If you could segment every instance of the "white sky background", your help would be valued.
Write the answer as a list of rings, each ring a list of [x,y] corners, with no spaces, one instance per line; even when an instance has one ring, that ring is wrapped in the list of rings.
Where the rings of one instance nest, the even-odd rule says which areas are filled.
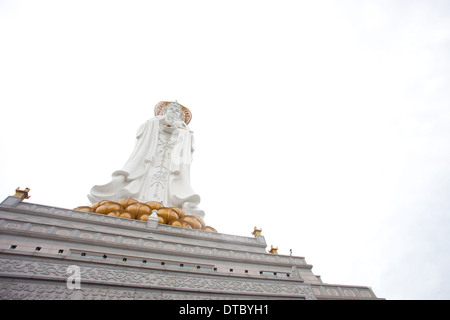
[[[261,227],[268,245],[278,246],[280,254],[303,256],[325,283],[371,286],[377,296],[392,299],[450,299],[450,217],[450,2],[434,0],[376,1],[241,1],[0,1],[0,199],[13,194],[16,187],[31,188],[29,202],[67,208],[88,204],[87,195],[93,185],[108,183],[112,172],[121,168],[134,148],[135,134],[140,124],[153,116],[154,105],[161,100],[177,100],[191,109],[193,117],[190,127],[195,133],[196,147],[191,172],[192,185],[202,198],[206,223],[224,233],[250,236],[254,226]]]

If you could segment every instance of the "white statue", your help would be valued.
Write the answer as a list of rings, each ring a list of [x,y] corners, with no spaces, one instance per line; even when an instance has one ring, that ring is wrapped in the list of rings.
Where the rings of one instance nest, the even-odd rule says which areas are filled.
[[[197,208],[200,201],[199,195],[194,192],[190,184],[190,165],[192,160],[193,146],[193,133],[186,124],[190,122],[191,114],[189,110],[177,102],[161,102],[155,106],[155,117],[142,124],[137,132],[137,139],[135,147],[130,157],[121,170],[115,171],[112,175],[112,181],[107,184],[94,186],[88,196],[89,200],[93,203],[103,200],[119,201],[123,199],[131,198],[143,202],[156,201],[160,202],[165,206],[172,206],[181,208],[188,214],[204,217],[204,212]]]

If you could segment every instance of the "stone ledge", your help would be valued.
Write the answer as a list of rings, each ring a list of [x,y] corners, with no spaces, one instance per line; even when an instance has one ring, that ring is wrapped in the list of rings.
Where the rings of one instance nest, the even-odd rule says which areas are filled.
[[[182,256],[196,257],[200,259],[211,259],[268,265],[278,265],[282,266],[289,265],[294,265],[299,268],[310,269],[313,267],[305,263],[303,259],[289,256],[274,255],[266,253],[249,252],[240,250],[218,249],[208,246],[184,244],[168,241],[163,241],[156,239],[143,239],[139,237],[125,236],[119,234],[96,232],[98,231],[83,230],[67,227],[57,227],[49,224],[25,222],[4,218],[0,220],[0,229],[3,234],[19,235],[25,237],[34,237],[58,241],[66,241],[91,245],[95,242],[95,246],[111,247],[122,249],[131,249],[135,251],[152,252],[163,254]]]
[[[67,220],[89,222],[94,224],[103,225],[110,227],[119,227],[122,229],[127,229],[145,231],[149,231],[146,221],[142,221],[109,216],[95,213],[85,212],[67,209],[48,206],[30,203],[20,203],[15,206],[3,205],[7,199],[0,205],[0,208],[9,211],[26,213],[31,212],[44,216],[63,218]],[[225,234],[194,229],[190,229],[167,225],[160,224],[157,229],[151,229],[151,232],[157,234],[169,234],[173,236],[191,237],[196,239],[200,238],[205,240],[216,241],[233,244],[248,245],[263,248],[267,247],[265,241],[262,242],[256,238]]]

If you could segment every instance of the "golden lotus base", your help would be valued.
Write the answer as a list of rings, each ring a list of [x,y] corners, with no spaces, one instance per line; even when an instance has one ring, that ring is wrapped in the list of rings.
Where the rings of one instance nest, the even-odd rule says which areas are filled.
[[[175,207],[164,207],[161,203],[154,201],[142,203],[134,199],[129,198],[116,202],[105,200],[100,201],[90,206],[80,206],[74,209],[79,211],[90,212],[130,219],[135,219],[143,221],[147,221],[150,215],[156,210],[159,223],[180,227],[203,230],[213,232],[217,232],[214,228],[206,225],[202,218],[194,215],[187,215],[182,209]]]

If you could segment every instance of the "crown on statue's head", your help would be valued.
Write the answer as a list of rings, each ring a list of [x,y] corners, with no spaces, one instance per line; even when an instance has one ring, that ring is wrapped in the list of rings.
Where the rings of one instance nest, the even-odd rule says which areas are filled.
[[[172,102],[169,102],[171,103],[167,106],[173,105],[179,107],[181,110],[181,105],[179,104],[177,100],[176,100]]]
[[[155,116],[162,115],[163,115],[166,109],[169,105],[174,105],[180,107],[182,112],[182,120],[186,125],[190,122],[192,118],[192,114],[188,108],[180,104],[179,104],[176,99],[174,102],[162,101],[161,101],[155,105],[155,109],[154,110]]]

